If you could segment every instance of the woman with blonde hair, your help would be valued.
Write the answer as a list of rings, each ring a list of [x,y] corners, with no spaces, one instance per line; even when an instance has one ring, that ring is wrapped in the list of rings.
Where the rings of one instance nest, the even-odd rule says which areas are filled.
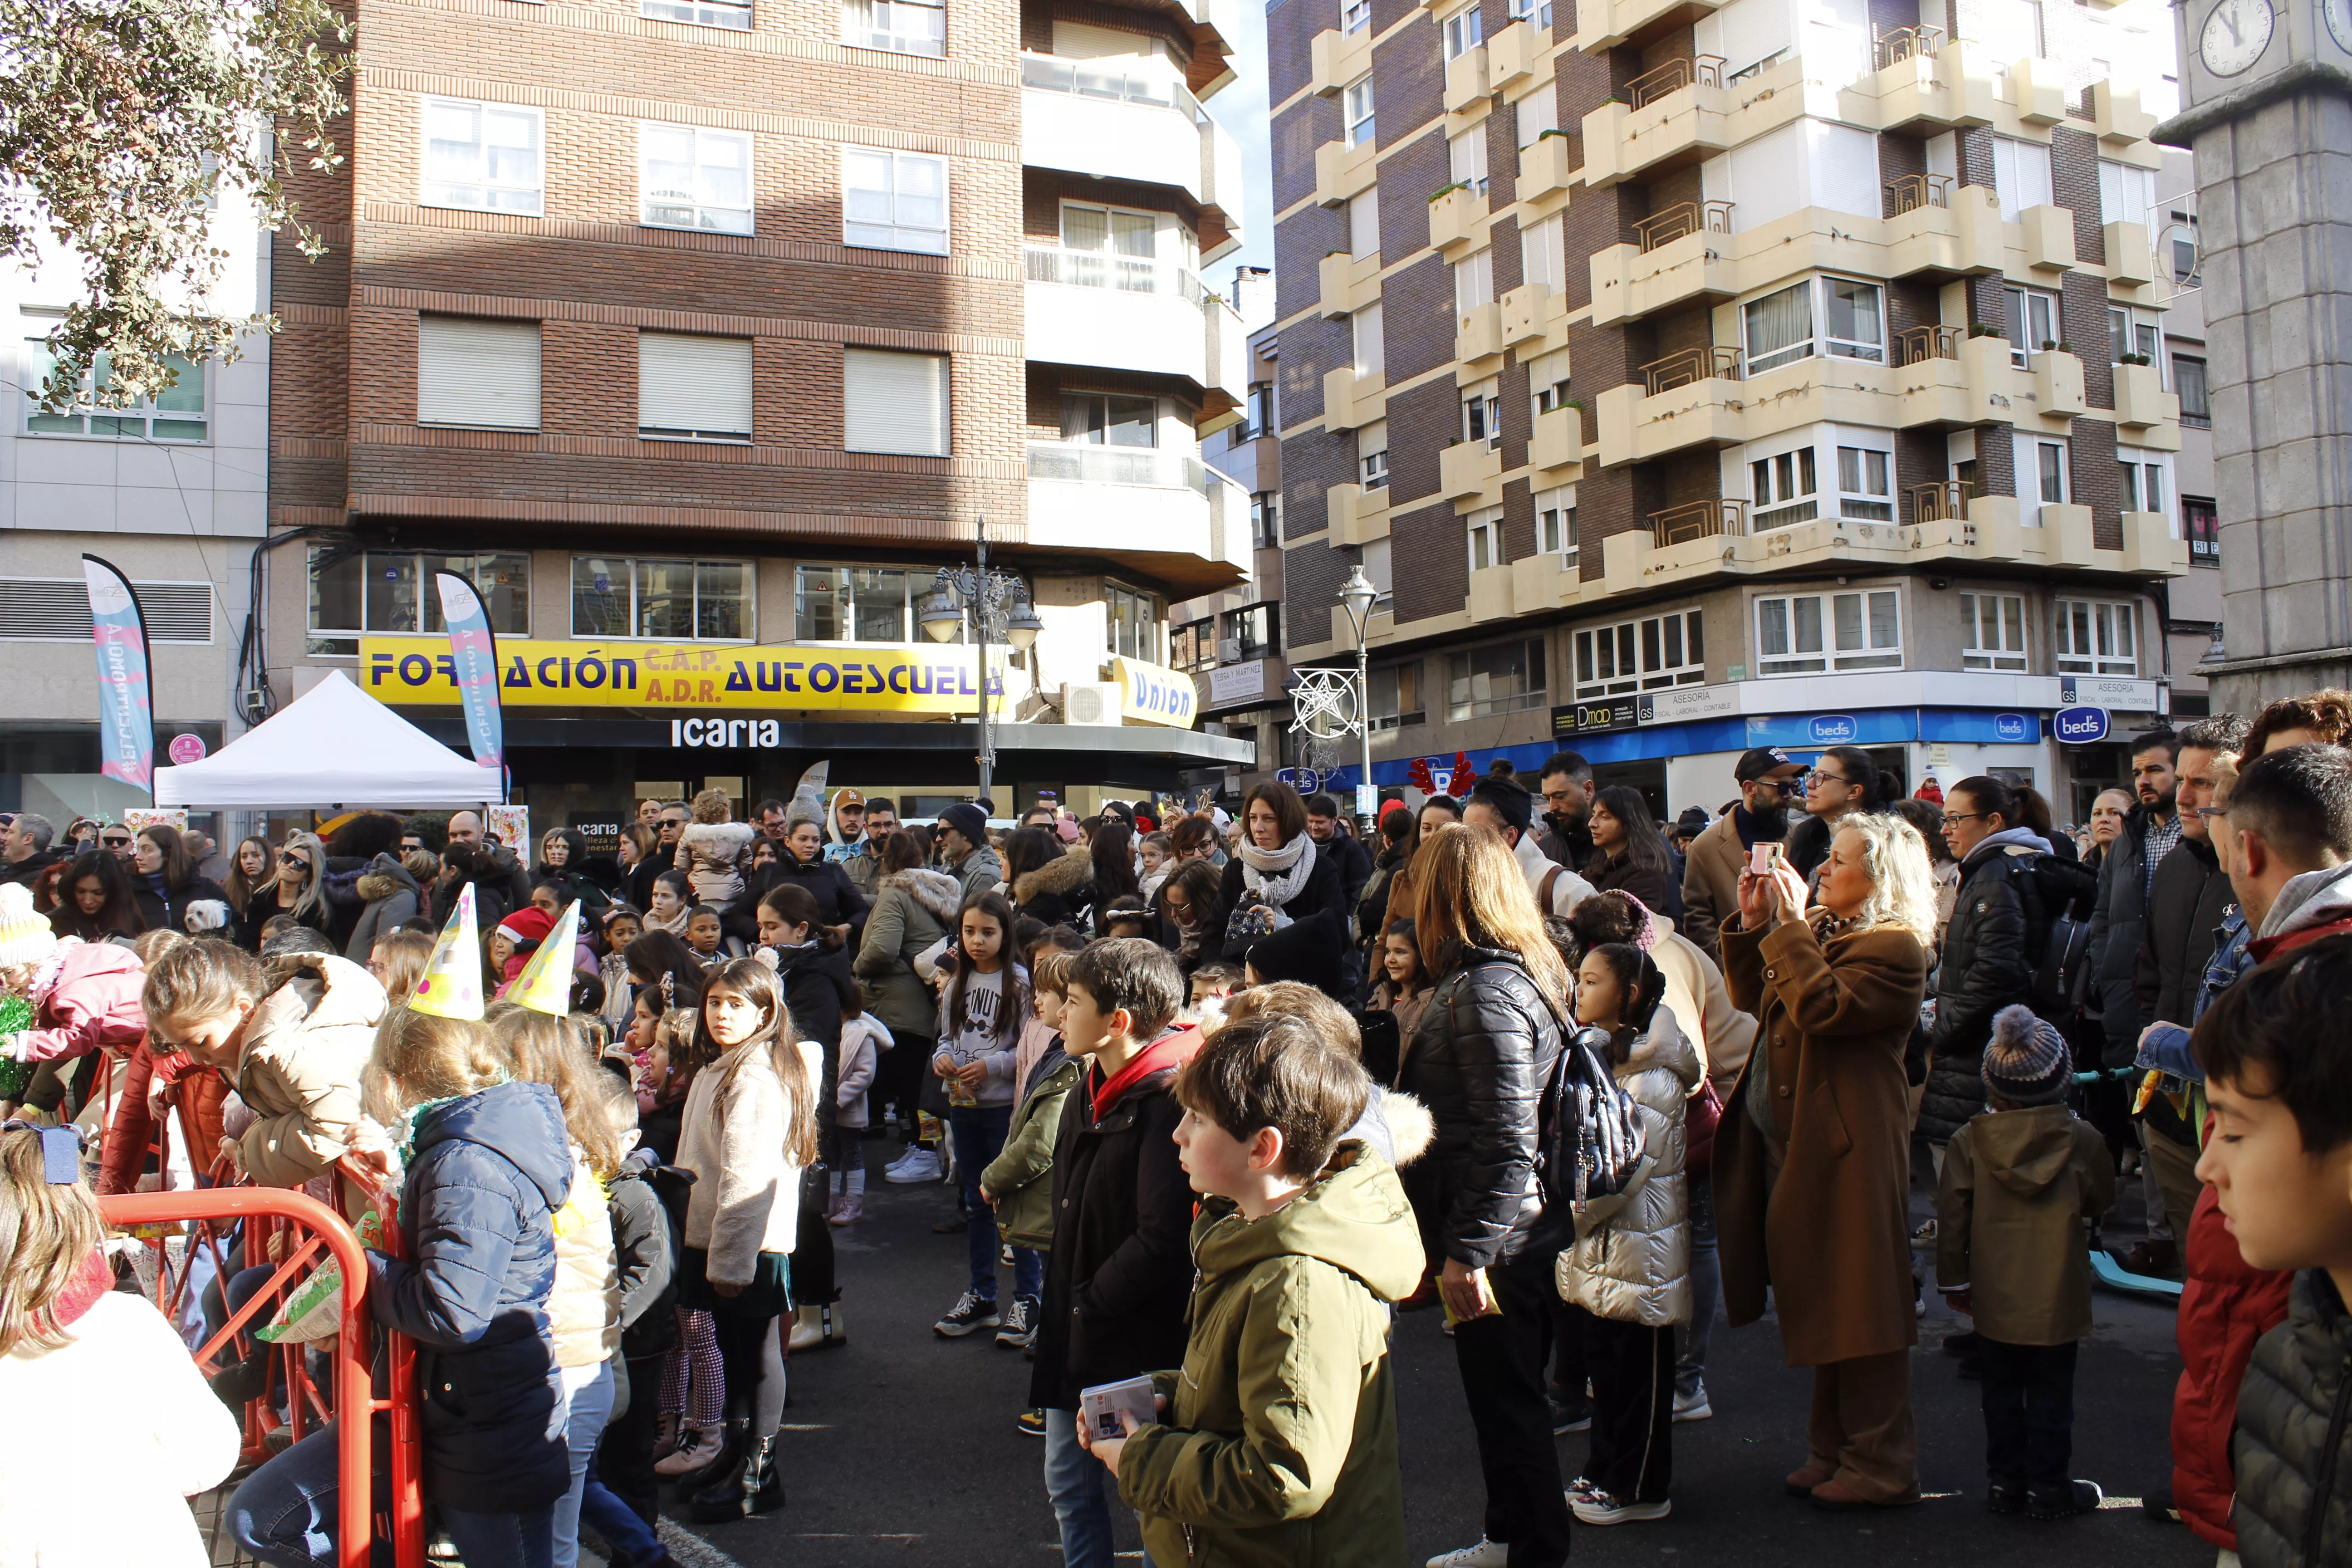
[[[322,895],[328,852],[317,835],[298,829],[289,833],[275,855],[273,879],[252,885],[234,925],[237,944],[250,952],[259,952],[262,926],[279,913],[290,915],[299,923],[325,933],[331,915]]]
[[[1760,1318],[1770,1286],[1789,1364],[1814,1368],[1808,1459],[1786,1479],[1788,1490],[1830,1510],[1916,1504],[1920,1498],[1909,1390],[1909,1351],[1917,1340],[1907,1225],[1909,1113],[1904,1056],[1925,993],[1936,924],[1935,890],[1926,845],[1916,829],[1896,816],[1854,812],[1841,817],[1818,875],[1817,906],[1807,910],[1805,882],[1785,860],[1768,874],[1742,871],[1737,916],[1720,932],[1726,980],[1735,1005],[1760,1019],[1759,1037],[1717,1129],[1712,1162],[1720,1263],[1728,1320],[1735,1328]]]
[[[1536,1171],[1541,1096],[1561,1056],[1568,976],[1514,853],[1494,829],[1454,823],[1437,827],[1413,858],[1415,936],[1434,989],[1406,1048],[1398,1087],[1423,1102],[1434,1122],[1434,1142],[1408,1181],[1426,1240],[1443,1258],[1438,1287],[1455,1322],[1454,1345],[1478,1442],[1486,1498],[1482,1542],[1434,1561],[1480,1564],[1507,1558],[1515,1568],[1559,1568],[1567,1560],[1570,1524],[1544,1382],[1557,1309],[1553,1253],[1529,1243],[1543,1207]]]

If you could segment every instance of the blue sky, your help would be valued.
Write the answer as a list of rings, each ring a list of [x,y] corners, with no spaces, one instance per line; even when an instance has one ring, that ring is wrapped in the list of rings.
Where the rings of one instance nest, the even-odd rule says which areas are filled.
[[[1219,289],[1230,283],[1235,266],[1274,266],[1266,51],[1264,14],[1258,0],[1238,0],[1238,34],[1233,40],[1237,79],[1208,101],[1209,111],[1234,136],[1241,148],[1246,188],[1243,247],[1213,264],[1206,282]]]

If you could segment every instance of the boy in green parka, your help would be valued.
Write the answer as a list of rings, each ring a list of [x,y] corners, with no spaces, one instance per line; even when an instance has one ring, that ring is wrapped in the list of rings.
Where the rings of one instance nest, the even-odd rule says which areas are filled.
[[[1209,1037],[1172,1090],[1186,1113],[1174,1136],[1191,1184],[1204,1196],[1190,1238],[1198,1273],[1183,1367],[1154,1375],[1163,1420],[1091,1445],[1139,1518],[1152,1560],[1234,1568],[1358,1568],[1402,1561],[1405,1535],[1392,1379],[1388,1360],[1389,1306],[1419,1283],[1423,1248],[1397,1173],[1363,1142],[1340,1140],[1362,1113],[1369,1080],[1354,1058],[1295,1019],[1272,1016],[1233,1025]]]

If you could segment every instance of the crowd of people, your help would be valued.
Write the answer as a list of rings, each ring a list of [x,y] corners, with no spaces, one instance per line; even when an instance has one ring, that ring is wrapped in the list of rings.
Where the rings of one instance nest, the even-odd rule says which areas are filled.
[[[2079,843],[2028,785],[1991,773],[1905,795],[1864,751],[1747,752],[1723,809],[1659,825],[1638,789],[1601,786],[1573,752],[1350,825],[1335,799],[1260,784],[1231,813],[1034,809],[1005,826],[972,802],[915,824],[852,788],[759,802],[646,800],[609,857],[567,827],[509,847],[476,816],[368,814],[217,852],[198,835],[16,816],[0,856],[0,1392],[29,1400],[116,1386],[164,1460],[95,1518],[63,1447],[29,1531],[100,1530],[115,1561],[202,1561],[179,1497],[220,1484],[237,1454],[232,1410],[286,1416],[285,1361],[258,1340],[205,1371],[121,1291],[91,1194],[232,1179],[390,1206],[404,1246],[371,1253],[370,1315],[421,1349],[424,1486],[436,1524],[469,1564],[573,1563],[585,1527],[625,1568],[667,1565],[660,1509],[710,1525],[783,1508],[790,1464],[779,1443],[789,1359],[847,1342],[833,1233],[866,1222],[866,1179],[939,1186],[966,1254],[935,1335],[989,1337],[1033,1363],[1015,1426],[1035,1438],[1066,1562],[1110,1568],[1115,1508],[1133,1511],[1155,1563],[1396,1563],[1406,1536],[1390,1342],[1396,1312],[1443,1311],[1485,1481],[1482,1536],[1430,1568],[1558,1568],[1571,1530],[1668,1520],[1675,1426],[1713,1417],[1706,1371],[1718,1314],[1736,1331],[1774,1311],[1787,1363],[1813,1369],[1807,1448],[1783,1484],[1813,1508],[1864,1513],[1921,1500],[1910,1378],[1929,1290],[1970,1321],[1942,1346],[1982,1388],[1988,1509],[2053,1521],[2097,1508],[2102,1489],[2071,1472],[2074,1356],[2090,1328],[2091,1251],[2122,1180],[2141,1184],[2147,1235],[2116,1260],[2137,1274],[2184,1273],[2170,1474],[2145,1507],[2253,1564],[2352,1555],[2352,1505],[2336,1479],[2352,1389],[2352,1059],[2334,1003],[2352,983],[2352,701],[2332,690],[2136,738],[2130,797],[2102,795]],[[242,1477],[225,1514],[244,1550],[274,1565],[332,1561],[336,1480],[331,1426]],[[180,1330],[195,1341],[269,1286],[273,1266],[237,1234]]]

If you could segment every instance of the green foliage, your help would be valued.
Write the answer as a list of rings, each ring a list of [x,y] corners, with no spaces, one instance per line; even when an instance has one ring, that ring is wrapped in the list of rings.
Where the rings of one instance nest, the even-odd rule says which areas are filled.
[[[306,257],[326,250],[316,232],[299,223],[280,176],[299,167],[328,174],[343,163],[327,125],[348,108],[338,85],[348,69],[352,27],[323,0],[0,0],[0,46],[10,64],[0,75],[0,163],[14,177],[0,188],[0,260],[78,267],[81,296],[47,340],[56,367],[37,395],[52,411],[72,405],[100,353],[107,368],[94,402],[121,407],[169,390],[176,376],[166,358],[234,360],[242,333],[278,330],[274,315],[221,315],[211,305],[228,253],[211,235],[215,188],[239,192],[252,202],[264,229],[292,226]]]

